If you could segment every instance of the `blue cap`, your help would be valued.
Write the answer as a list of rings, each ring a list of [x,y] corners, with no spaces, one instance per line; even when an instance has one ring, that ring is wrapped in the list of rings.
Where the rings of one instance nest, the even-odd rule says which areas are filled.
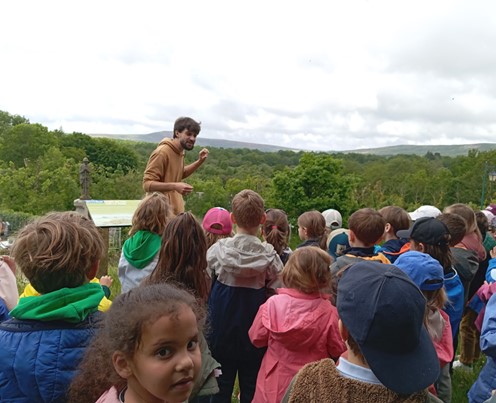
[[[417,251],[409,251],[402,254],[396,259],[394,264],[409,276],[412,280],[421,290],[432,291],[442,288],[444,284],[444,272],[440,262],[427,254]]]
[[[424,325],[424,314],[426,307],[426,300],[422,293],[406,274],[394,265],[364,260],[350,266],[344,271],[338,284],[337,299],[337,309],[342,322],[359,347],[369,367],[382,384],[394,392],[407,395],[423,390],[436,381],[440,372],[439,360],[431,339]]]

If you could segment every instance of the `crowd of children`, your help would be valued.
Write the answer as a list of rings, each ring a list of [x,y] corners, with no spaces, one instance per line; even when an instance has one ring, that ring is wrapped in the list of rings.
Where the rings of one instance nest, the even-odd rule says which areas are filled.
[[[362,208],[350,215],[345,229],[339,210],[305,211],[296,219],[301,242],[293,252],[290,247],[291,227],[287,214],[279,208],[266,209],[259,193],[245,189],[233,197],[230,211],[216,206],[207,211],[201,223],[189,212],[174,215],[166,198],[159,192],[146,196],[138,206],[117,267],[122,293],[110,296],[111,277],[95,278],[104,249],[103,238],[91,220],[74,212],[50,213],[25,226],[18,234],[10,255],[0,258],[0,402],[197,402],[230,403],[237,379],[240,402],[452,402],[452,370],[470,371],[481,349],[487,362],[467,395],[470,403],[490,402],[496,386],[496,247],[494,236],[496,205],[477,213],[466,204],[454,204],[441,210],[425,205],[410,213],[400,207]],[[15,277],[20,271],[29,282],[19,296]]]

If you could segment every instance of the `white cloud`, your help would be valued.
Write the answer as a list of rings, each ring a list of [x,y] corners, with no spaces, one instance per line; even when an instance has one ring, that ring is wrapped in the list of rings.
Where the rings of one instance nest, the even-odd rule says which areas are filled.
[[[496,95],[496,54],[493,49],[496,38],[496,27],[492,22],[496,7],[491,1],[452,0],[401,2],[391,0],[309,1],[305,2],[255,1],[244,3],[226,1],[100,1],[70,2],[49,0],[40,2],[27,1],[3,3],[0,30],[0,51],[2,55],[2,70],[0,76],[0,109],[25,116],[52,129],[61,127],[68,132],[141,134],[161,130],[170,130],[177,115],[188,115],[202,121],[202,136],[281,145],[303,149],[338,150],[401,144],[434,144],[494,142]]]

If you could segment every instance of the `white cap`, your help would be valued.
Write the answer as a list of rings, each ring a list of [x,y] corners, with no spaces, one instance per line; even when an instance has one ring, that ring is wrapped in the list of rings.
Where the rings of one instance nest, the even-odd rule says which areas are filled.
[[[342,217],[339,211],[338,211],[334,209],[329,209],[324,211],[323,210],[322,214],[324,217],[326,222],[326,226],[331,229],[341,228],[342,226]]]
[[[496,223],[496,217],[491,211],[487,210],[481,210],[482,212],[487,218],[489,225],[495,225]],[[496,273],[496,270],[495,271]]]
[[[490,221],[495,217],[493,213],[491,211],[487,210],[481,210],[481,212],[485,215],[488,220],[489,221]]]
[[[435,218],[440,215],[442,214],[440,210],[434,206],[428,205],[423,205],[417,209],[413,212],[408,213],[413,222],[414,221],[421,218],[428,217]]]

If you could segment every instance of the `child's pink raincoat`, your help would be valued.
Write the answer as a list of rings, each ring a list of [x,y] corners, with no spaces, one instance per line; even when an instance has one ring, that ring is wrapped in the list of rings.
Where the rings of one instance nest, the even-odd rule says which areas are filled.
[[[255,395],[252,402],[281,402],[286,390],[297,371],[307,363],[329,357],[336,359],[344,352],[346,348],[339,334],[337,309],[330,303],[328,294],[305,294],[293,289],[277,289],[278,294],[270,298],[260,308],[249,331],[249,336],[253,344],[257,347],[268,346],[258,375]]]

